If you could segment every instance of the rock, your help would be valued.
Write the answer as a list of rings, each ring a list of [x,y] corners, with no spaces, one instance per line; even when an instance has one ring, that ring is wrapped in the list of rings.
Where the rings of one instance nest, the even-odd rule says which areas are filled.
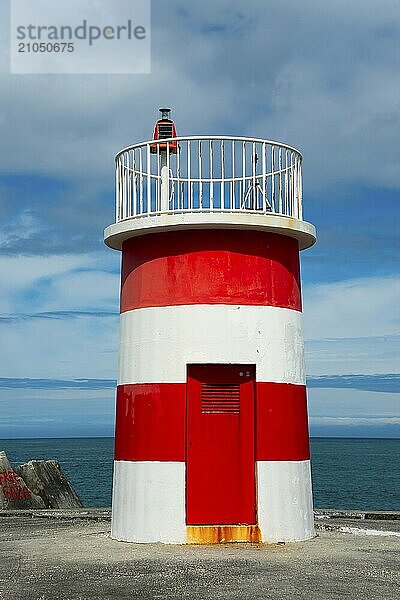
[[[74,509],[82,507],[82,503],[67,478],[63,473],[59,463],[54,460],[44,461],[32,460],[14,469],[8,459],[5,452],[0,452],[0,509],[26,509],[30,508],[37,509],[53,508],[62,509]]]
[[[46,508],[45,504],[41,497],[32,492],[18,473],[12,467],[4,451],[0,451],[0,509],[26,509],[30,508],[37,509],[41,509]]]
[[[46,461],[40,460],[32,460],[17,467],[16,471],[20,477],[24,480],[29,489],[35,494],[41,498],[47,508],[69,509],[80,508],[83,506],[78,496],[67,478],[62,471],[59,462],[55,460],[50,460]]]

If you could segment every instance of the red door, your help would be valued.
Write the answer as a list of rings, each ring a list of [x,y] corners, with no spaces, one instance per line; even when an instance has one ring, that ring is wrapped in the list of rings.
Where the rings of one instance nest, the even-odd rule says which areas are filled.
[[[186,485],[186,507],[187,525],[236,524],[256,524],[255,473],[255,411],[254,406],[255,370],[254,366],[244,365],[194,365],[188,367],[187,396],[188,421],[187,426]]]

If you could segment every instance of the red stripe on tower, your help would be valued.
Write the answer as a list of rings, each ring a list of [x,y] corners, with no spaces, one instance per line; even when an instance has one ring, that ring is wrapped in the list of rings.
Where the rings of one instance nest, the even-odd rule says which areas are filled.
[[[148,461],[173,461],[184,462],[185,454],[186,385],[182,383],[172,384],[135,384],[118,386],[117,391],[115,445],[115,460]]]
[[[115,443],[115,460],[136,460],[185,462],[186,426],[186,383],[165,383],[163,384],[134,384],[117,386],[117,397]],[[306,460],[310,459],[309,448],[306,391],[304,386],[287,384],[259,382],[256,385],[257,415],[256,460]],[[216,440],[215,452],[219,451]]]
[[[182,231],[149,235],[128,240],[123,244],[121,291],[121,312],[145,307],[196,304],[228,304],[277,306],[301,311],[301,301],[298,242],[293,238],[259,232],[222,230]]]

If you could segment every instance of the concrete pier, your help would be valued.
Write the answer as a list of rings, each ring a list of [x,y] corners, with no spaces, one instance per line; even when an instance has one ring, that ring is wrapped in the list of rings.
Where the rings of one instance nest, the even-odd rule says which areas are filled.
[[[120,543],[110,538],[110,511],[106,509],[79,509],[81,510],[0,511],[0,597],[9,600],[31,600],[154,599],[271,599],[360,599],[364,600],[393,599],[399,594],[400,578],[400,512],[316,511],[317,537],[307,542],[270,545],[246,544],[229,544],[218,546],[204,546]]]

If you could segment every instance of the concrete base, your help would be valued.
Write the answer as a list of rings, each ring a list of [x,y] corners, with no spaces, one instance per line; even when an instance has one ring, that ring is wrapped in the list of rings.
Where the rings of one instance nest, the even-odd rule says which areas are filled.
[[[110,510],[83,510],[70,511],[0,511],[0,597],[9,600],[108,600],[112,598],[149,600],[155,598],[174,600],[180,598],[191,600],[210,599],[295,600],[344,600],[390,600],[397,597],[400,580],[400,526],[399,513],[378,513],[374,521],[372,513],[334,511],[317,511],[316,527],[319,535],[311,541],[272,545],[238,544],[201,546],[152,544],[122,544],[110,538]]]

